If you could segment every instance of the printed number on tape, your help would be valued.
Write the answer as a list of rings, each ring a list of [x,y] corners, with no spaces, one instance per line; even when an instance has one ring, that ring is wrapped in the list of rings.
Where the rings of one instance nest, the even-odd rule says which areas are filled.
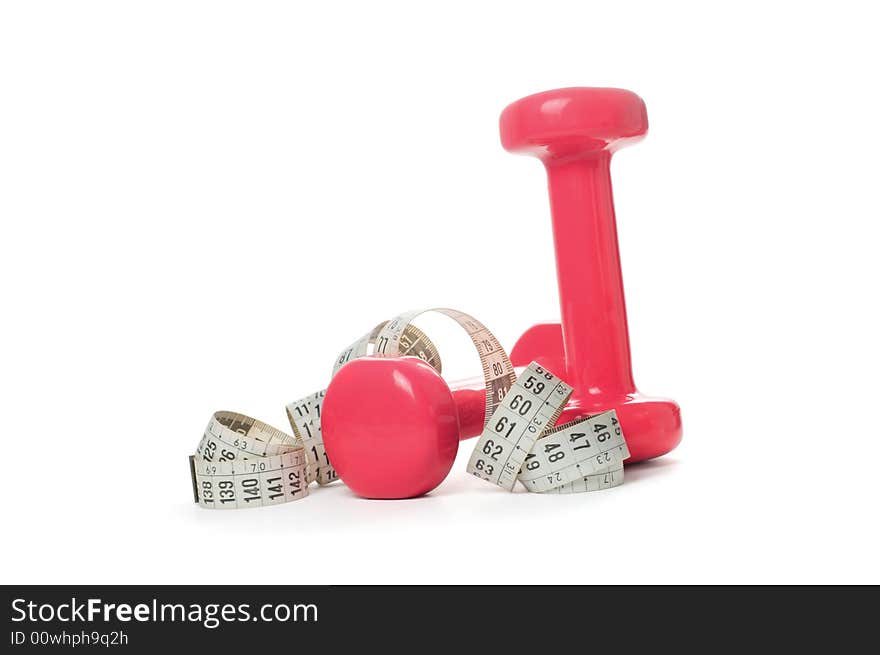
[[[618,486],[623,483],[624,468],[622,462],[603,472],[589,475],[579,480],[576,480],[547,490],[540,493],[556,494],[575,493],[598,491]]]
[[[552,373],[533,361],[516,380],[512,387],[492,414],[478,440],[468,464],[467,471],[475,476],[509,490],[513,489],[521,468],[541,434],[554,425],[572,392],[571,388]]]
[[[538,440],[533,449],[527,456],[518,478],[530,491],[542,492],[587,478],[592,475],[620,468],[624,459],[630,457],[615,410],[606,412],[568,423],[548,430],[545,436]]]
[[[302,498],[308,494],[305,456],[301,443],[292,437],[266,424],[241,414],[230,412],[216,412],[211,418],[197,449],[196,455],[190,457],[190,467],[195,501],[202,507],[214,509],[231,509],[279,504]]]
[[[326,485],[338,479],[338,475],[331,465],[324,446],[321,428],[321,407],[325,393],[325,389],[290,403],[286,407],[286,411],[295,436],[302,441],[308,464],[308,482],[316,481],[321,485]]]

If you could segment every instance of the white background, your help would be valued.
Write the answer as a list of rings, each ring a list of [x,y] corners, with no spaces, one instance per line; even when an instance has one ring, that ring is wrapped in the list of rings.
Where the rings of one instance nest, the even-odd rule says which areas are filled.
[[[3,443],[1,576],[4,583],[853,582],[880,582],[878,523],[878,131],[877,36],[870,3],[704,3],[422,3],[8,2],[0,10],[0,248]],[[397,502],[361,501],[340,484],[279,508],[213,513],[192,505],[187,459],[212,411],[232,408],[284,427],[283,403],[324,386],[338,350],[380,320],[412,307],[446,305],[475,313],[510,347],[529,324],[558,317],[548,206],[540,163],[503,152],[497,134],[497,115],[507,103],[532,92],[569,85],[619,86],[638,92],[647,102],[652,131],[644,142],[616,156],[613,171],[636,379],[643,392],[673,396],[683,407],[683,445],[662,460],[629,469],[623,488],[567,497],[504,493],[466,475],[467,441],[449,478],[428,498]],[[517,261],[528,249],[543,261],[544,274],[522,278],[528,311],[502,279],[480,279],[480,264],[489,249]],[[476,358],[454,340],[443,352],[451,378],[478,373]]]

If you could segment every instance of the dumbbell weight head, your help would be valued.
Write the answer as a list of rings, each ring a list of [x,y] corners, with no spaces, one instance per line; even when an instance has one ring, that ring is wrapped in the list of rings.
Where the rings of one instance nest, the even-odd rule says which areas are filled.
[[[328,386],[322,408],[322,433],[327,454],[340,478],[355,493],[366,498],[395,499],[415,497],[427,493],[440,484],[450,471],[457,453],[459,440],[459,417],[453,395],[443,378],[428,364],[416,357],[364,357],[350,362],[339,370]]]
[[[543,160],[582,156],[607,149],[613,151],[642,139],[649,129],[645,102],[636,94],[623,89],[609,88],[571,87],[533,94],[511,104],[502,112],[500,123],[501,142],[504,148],[511,152],[535,156]]]

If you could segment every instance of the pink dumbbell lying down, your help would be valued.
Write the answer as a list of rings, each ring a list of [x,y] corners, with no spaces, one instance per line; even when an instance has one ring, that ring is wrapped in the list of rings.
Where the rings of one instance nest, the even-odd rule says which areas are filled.
[[[617,149],[641,139],[647,132],[647,115],[643,100],[627,90],[604,88],[568,88],[531,95],[508,106],[500,117],[501,144],[509,151],[539,157],[547,171],[556,257],[561,323],[535,325],[522,335],[511,352],[511,361],[520,368],[535,360],[574,387],[559,423],[612,409],[617,412],[631,456],[627,464],[669,453],[681,441],[682,427],[679,407],[673,400],[643,396],[637,390],[633,380],[610,175],[610,158]],[[338,371],[327,389],[320,421],[328,457],[342,480],[357,494],[372,498],[404,498],[422,495],[439,485],[451,469],[460,440],[480,435],[485,423],[486,391],[479,383],[453,384],[451,389],[435,369],[416,357],[370,357],[351,360]]]

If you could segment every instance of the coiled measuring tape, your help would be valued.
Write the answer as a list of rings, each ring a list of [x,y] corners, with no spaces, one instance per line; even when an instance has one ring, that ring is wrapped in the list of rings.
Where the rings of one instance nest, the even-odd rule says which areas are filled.
[[[266,424],[246,416],[231,412],[216,412],[208,423],[195,455],[189,458],[195,501],[205,508],[227,509],[278,504],[308,496],[305,455],[301,444],[292,437]]]
[[[288,404],[286,410],[293,432],[293,436],[248,416],[229,412],[218,412],[213,415],[196,450],[196,454],[190,457],[190,469],[195,501],[202,507],[213,509],[231,509],[279,504],[302,498],[308,494],[308,483],[315,481],[324,486],[338,479],[324,448],[320,420],[320,415],[325,389]],[[427,335],[415,326],[408,325],[396,341],[399,354],[419,356],[440,372],[442,367],[438,351]],[[369,347],[375,343],[386,323],[382,323],[346,349],[334,365],[334,373],[352,358],[369,355]],[[284,493],[279,494],[279,483]]]
[[[609,488],[623,483],[623,460],[630,456],[614,410],[554,426],[573,390],[546,368],[532,361],[519,376],[496,337],[481,323],[464,312],[443,308],[409,311],[379,325],[342,351],[334,363],[333,374],[352,359],[369,355],[386,356],[416,355],[441,372],[440,352],[426,334],[410,323],[419,315],[432,311],[447,315],[465,330],[477,350],[482,366],[486,392],[486,422],[468,464],[467,472],[512,492],[518,479],[529,491],[543,493],[579,493]],[[310,481],[324,486],[338,479],[323,443],[321,428],[321,407],[326,390],[318,391],[286,405],[286,412],[293,431],[293,436],[249,417],[227,411],[213,414],[190,464],[195,502],[204,508],[227,509],[279,504],[306,497]]]

